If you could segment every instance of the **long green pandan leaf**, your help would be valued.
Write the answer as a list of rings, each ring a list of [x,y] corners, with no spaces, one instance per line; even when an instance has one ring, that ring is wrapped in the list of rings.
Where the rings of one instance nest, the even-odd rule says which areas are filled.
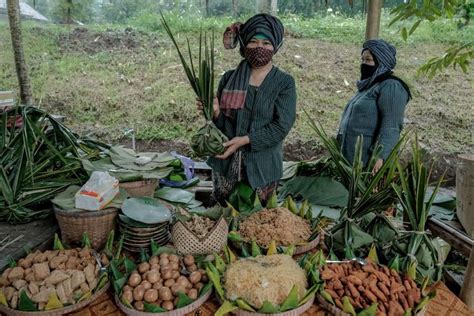
[[[443,180],[444,175],[439,179],[430,197],[426,200],[426,195],[433,166],[428,169],[424,164],[421,150],[419,147],[418,139],[416,136],[412,148],[412,159],[405,169],[399,164],[397,165],[399,176],[399,183],[393,184],[393,188],[398,198],[406,218],[408,218],[409,228],[407,232],[403,234],[403,238],[408,238],[408,244],[405,250],[400,249],[400,256],[405,258],[403,261],[403,268],[408,270],[414,279],[417,273],[423,270],[439,270],[441,262],[438,257],[438,253],[433,245],[431,238],[425,234],[425,228],[431,206],[436,196],[436,194]],[[433,279],[438,279],[440,273],[436,273]],[[417,259],[420,266],[417,270],[416,265]],[[422,260],[423,257],[427,257],[431,260]]]
[[[197,66],[199,71],[196,73],[189,41],[187,38],[187,43],[189,63],[186,60],[166,20],[160,11],[162,25],[167,33],[176,49],[189,82],[195,93],[202,102],[204,110],[204,114],[207,121],[211,121],[213,116],[214,88],[214,33],[208,41],[207,35],[200,32],[199,41],[199,49]]]
[[[32,106],[9,109],[1,114],[2,128],[0,128],[0,184],[2,188],[0,198],[0,220],[16,223],[26,222],[34,218],[41,218],[51,213],[51,208],[46,205],[53,196],[72,184],[82,184],[87,178],[87,174],[83,169],[79,160],[87,155],[91,159],[98,156],[104,148],[92,142],[84,143],[73,133],[47,113]],[[21,121],[21,124],[14,123]],[[39,204],[43,208],[38,208]]]
[[[374,212],[383,216],[382,212],[389,207],[395,202],[396,196],[392,183],[397,180],[398,174],[397,162],[398,164],[399,151],[406,141],[406,135],[402,136],[394,147],[382,166],[375,174],[372,174],[373,166],[377,160],[377,156],[380,152],[380,148],[376,148],[369,160],[368,165],[364,167],[362,159],[363,138],[359,137],[356,143],[354,159],[351,163],[346,160],[341,151],[340,146],[337,141],[329,137],[320,124],[312,120],[307,112],[305,112],[309,120],[310,125],[319,137],[330,154],[341,182],[349,191],[347,202],[347,206],[343,208],[339,221],[332,229],[332,233],[335,234],[342,229],[343,242],[338,244],[344,245],[344,255],[351,257],[355,255],[355,241],[353,237],[353,230],[356,229],[363,217],[368,214]],[[357,243],[362,247],[368,243]]]

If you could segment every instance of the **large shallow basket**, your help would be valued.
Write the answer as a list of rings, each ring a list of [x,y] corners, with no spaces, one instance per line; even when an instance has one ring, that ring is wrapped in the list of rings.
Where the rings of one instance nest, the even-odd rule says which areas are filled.
[[[189,254],[196,255],[216,253],[220,252],[223,249],[227,242],[228,232],[228,225],[225,219],[222,216],[216,223],[212,230],[203,238],[200,238],[193,233],[183,222],[177,221],[172,228],[172,241],[177,251],[182,254]]]
[[[255,312],[251,312],[239,309],[235,311],[231,312],[238,316],[270,316],[268,315],[275,316],[295,316],[303,314],[306,311],[311,307],[314,301],[314,296],[310,299],[304,304],[300,306],[295,309],[283,312],[271,314],[266,314]]]
[[[297,255],[303,254],[312,250],[316,249],[321,243],[321,234],[318,234],[313,240],[304,245],[298,246],[296,247],[294,252],[293,254],[294,256]]]
[[[317,294],[317,301],[321,307],[327,311],[332,315],[337,316],[351,316],[351,314],[345,312],[336,306],[332,304],[325,299],[319,294]],[[425,306],[422,310],[417,313],[416,316],[421,316],[425,315],[425,314],[427,307]]]
[[[204,304],[209,298],[211,296],[212,290],[210,290],[205,294],[196,300],[192,303],[184,307],[167,312],[156,313],[146,312],[142,312],[128,307],[122,304],[122,303],[117,295],[115,295],[115,301],[117,305],[126,315],[133,316],[183,316],[194,311]]]
[[[158,180],[156,179],[145,179],[147,180],[143,180],[128,182],[119,183],[119,187],[125,189],[130,197],[140,197],[147,196],[151,197],[153,196],[155,191],[158,186]]]
[[[83,308],[90,304],[98,298],[107,291],[111,284],[108,281],[103,288],[87,299],[75,304],[66,307],[61,309],[46,311],[27,312],[23,311],[15,310],[8,308],[5,306],[0,304],[0,314],[4,314],[10,316],[55,316],[68,314]]]
[[[116,219],[118,212],[118,208],[109,208],[98,211],[84,211],[68,212],[55,208],[55,215],[60,227],[62,240],[66,243],[80,243],[83,237],[83,235],[86,231],[93,248],[99,250],[104,246],[109,232],[115,228]]]

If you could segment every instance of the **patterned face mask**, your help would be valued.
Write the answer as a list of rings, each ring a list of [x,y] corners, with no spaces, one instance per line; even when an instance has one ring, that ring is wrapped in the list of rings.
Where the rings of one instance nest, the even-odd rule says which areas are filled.
[[[254,67],[261,67],[267,65],[272,59],[273,55],[273,51],[262,47],[257,47],[255,48],[245,48],[244,52],[246,60]]]

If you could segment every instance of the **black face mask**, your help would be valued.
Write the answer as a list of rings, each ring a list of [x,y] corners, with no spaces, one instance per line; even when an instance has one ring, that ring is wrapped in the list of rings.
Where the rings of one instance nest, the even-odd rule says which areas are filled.
[[[363,80],[371,77],[375,72],[378,66],[376,65],[370,65],[363,63],[362,63],[360,67],[361,75],[361,80]]]

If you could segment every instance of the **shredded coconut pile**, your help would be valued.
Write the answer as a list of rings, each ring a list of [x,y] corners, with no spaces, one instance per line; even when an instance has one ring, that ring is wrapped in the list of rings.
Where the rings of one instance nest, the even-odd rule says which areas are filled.
[[[266,209],[255,213],[240,223],[239,228],[240,235],[247,241],[255,240],[259,246],[267,247],[273,239],[278,246],[284,246],[295,245],[307,242],[311,235],[311,228],[308,221],[294,214],[286,208],[279,207],[274,209]]]

